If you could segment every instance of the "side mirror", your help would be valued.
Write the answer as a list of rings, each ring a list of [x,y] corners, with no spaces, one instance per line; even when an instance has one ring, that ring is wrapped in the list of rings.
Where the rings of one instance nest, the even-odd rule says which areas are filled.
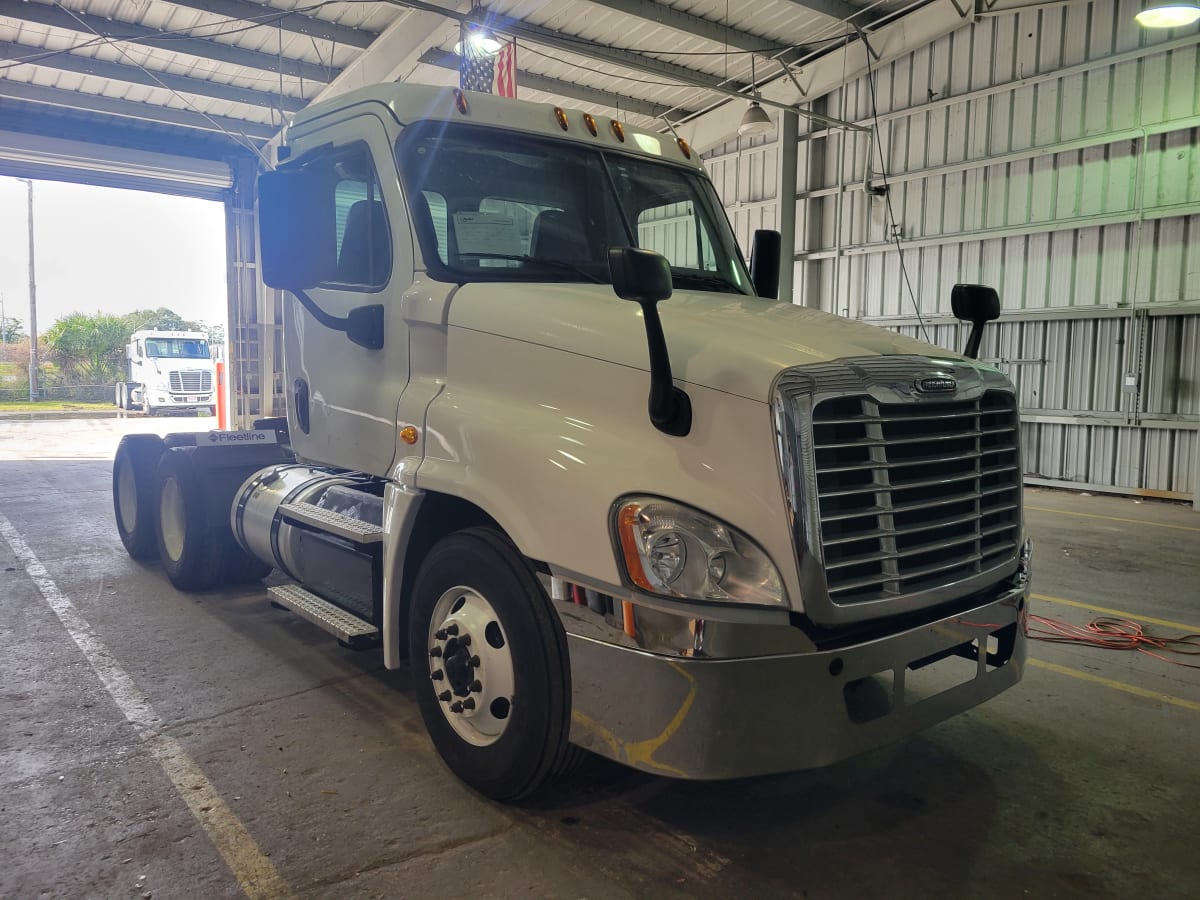
[[[1001,306],[997,291],[989,286],[973,284],[955,284],[952,289],[951,300],[953,313],[956,318],[972,322],[973,327],[963,355],[977,359],[984,326],[988,322],[999,318]]]
[[[335,218],[332,208],[332,191],[324,189],[321,179],[314,173],[298,169],[262,173],[257,180],[259,244],[259,267],[264,283],[269,287],[287,290],[312,288],[336,271],[336,241],[332,229]]]
[[[778,300],[782,248],[780,232],[771,230],[756,230],[753,239],[750,267],[751,280],[758,296]]]
[[[691,400],[684,391],[674,386],[669,355],[657,307],[658,303],[669,298],[673,289],[670,265],[665,257],[654,252],[627,247],[609,248],[609,266],[615,293],[621,298],[638,303],[642,308],[648,344],[651,385],[648,398],[648,412],[651,422],[659,430],[672,436],[685,436],[691,431]]]

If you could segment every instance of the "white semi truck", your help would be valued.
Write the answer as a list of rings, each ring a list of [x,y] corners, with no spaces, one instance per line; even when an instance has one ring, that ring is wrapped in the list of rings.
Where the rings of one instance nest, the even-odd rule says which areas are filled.
[[[115,401],[120,409],[141,410],[151,416],[174,411],[206,411],[216,415],[216,379],[206,334],[202,332],[158,330],[140,330],[132,334],[126,352],[129,373],[128,381],[116,384]]]
[[[289,128],[280,166],[259,180],[259,267],[266,284],[289,291],[284,314],[286,420],[260,420],[253,431],[123,439],[112,480],[118,531],[133,557],[158,557],[176,587],[198,591],[279,571],[270,598],[355,647],[381,647],[386,667],[412,666],[417,702],[438,751],[455,774],[483,794],[507,801],[533,792],[587,749],[654,774],[693,779],[727,778],[821,766],[911,734],[990,698],[1022,678],[1030,547],[1023,530],[1018,405],[1009,379],[975,360],[982,324],[1000,311],[994,290],[956,286],[954,312],[976,324],[965,356],[876,328],[778,301],[779,234],[760,231],[748,269],[700,161],[684,141],[552,106],[416,86],[384,85],[307,108]],[[947,669],[945,689],[923,687],[929,669]]]

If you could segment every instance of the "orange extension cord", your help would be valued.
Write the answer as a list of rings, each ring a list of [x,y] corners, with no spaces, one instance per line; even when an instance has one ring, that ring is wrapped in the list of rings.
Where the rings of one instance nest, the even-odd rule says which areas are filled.
[[[1133,650],[1172,664],[1200,670],[1200,664],[1184,662],[1161,654],[1200,656],[1200,634],[1186,634],[1175,637],[1164,637],[1148,633],[1140,623],[1132,620],[1109,617],[1097,617],[1083,627],[1028,612],[1023,620],[1023,629],[1027,639],[1053,643],[1078,644],[1116,650]]]

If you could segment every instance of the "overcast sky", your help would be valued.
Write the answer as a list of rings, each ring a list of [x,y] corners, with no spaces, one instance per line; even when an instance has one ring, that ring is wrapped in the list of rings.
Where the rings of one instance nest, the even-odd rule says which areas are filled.
[[[159,194],[46,181],[34,181],[34,205],[38,321],[39,333],[68,313],[105,311],[122,315],[137,309],[169,307],[186,319],[212,324],[223,323],[226,315],[224,212],[221,203]],[[7,316],[19,318],[28,333],[29,305],[28,276],[27,185],[14,178],[0,177],[0,287]]]

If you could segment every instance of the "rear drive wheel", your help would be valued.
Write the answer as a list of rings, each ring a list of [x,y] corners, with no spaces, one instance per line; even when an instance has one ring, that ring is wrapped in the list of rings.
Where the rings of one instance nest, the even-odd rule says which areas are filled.
[[[245,459],[246,454],[235,448],[181,446],[164,452],[158,466],[158,524],[156,541],[163,568],[176,588],[186,591],[204,591],[222,584],[239,585],[261,580],[272,568],[249,554],[238,545],[230,525],[230,511],[234,494],[247,477],[267,459],[259,453],[255,459]]]
[[[213,587],[220,577],[223,563],[223,543],[213,521],[203,469],[197,462],[193,448],[173,448],[164,453],[158,465],[157,480],[159,502],[158,513],[157,544],[162,565],[173,585],[183,591],[202,591]]]
[[[505,537],[492,529],[474,528],[441,539],[427,555],[417,575],[410,614],[409,642],[418,700],[425,724],[441,757],[457,776],[480,793],[497,800],[516,800],[535,792],[568,761],[571,687],[565,635],[545,593],[523,558]]]
[[[155,475],[159,460],[164,451],[163,440],[154,435],[127,435],[120,441],[114,458],[113,477],[113,491],[114,509],[118,533],[130,557],[139,560],[153,559],[157,551],[155,522],[158,504]]]

